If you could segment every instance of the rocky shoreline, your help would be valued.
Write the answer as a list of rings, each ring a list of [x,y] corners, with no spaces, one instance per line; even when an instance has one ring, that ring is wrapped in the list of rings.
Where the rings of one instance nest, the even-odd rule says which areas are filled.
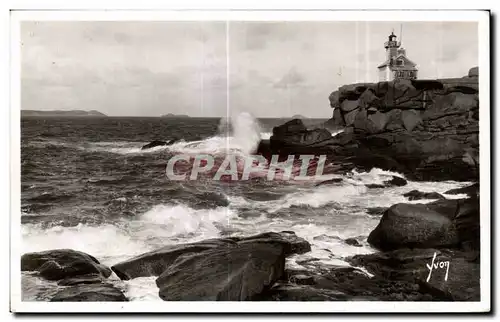
[[[471,69],[468,75],[462,78],[433,80],[399,80],[388,82],[355,84],[342,86],[329,96],[330,104],[333,109],[333,117],[327,122],[326,128],[344,131],[333,137],[327,129],[308,129],[299,119],[293,120],[274,128],[272,137],[259,145],[258,152],[266,156],[277,154],[285,156],[303,154],[326,155],[329,161],[338,166],[339,171],[347,172],[353,169],[368,170],[375,167],[402,173],[410,180],[439,181],[447,180],[464,181],[477,181],[479,166],[479,117],[478,72],[477,67]]]
[[[480,301],[479,196],[473,186],[446,193],[470,193],[467,199],[440,200],[426,204],[396,204],[385,210],[378,225],[369,235],[368,242],[381,251],[372,254],[356,255],[344,259],[353,266],[326,265],[315,262],[314,258],[300,262],[301,268],[286,268],[286,258],[311,251],[311,246],[307,241],[291,231],[269,232],[253,236],[211,239],[193,243],[168,246],[135,257],[107,268],[91,255],[69,249],[61,249],[24,254],[21,259],[21,271],[29,271],[44,279],[57,282],[58,290],[51,295],[50,301],[127,301],[123,291],[108,281],[113,272],[122,280],[155,276],[160,298],[167,301],[239,301],[243,300],[264,301],[347,301],[355,300],[377,301]],[[357,241],[351,238],[345,244],[356,245]]]
[[[301,263],[301,269],[285,267],[286,259],[312,250],[309,242],[290,231],[268,232],[253,236],[222,238],[164,247],[107,267],[91,255],[69,249],[48,250],[44,252],[23,254],[20,268],[47,280],[57,281],[58,289],[51,297],[50,301],[128,301],[123,292],[108,281],[112,272],[122,280],[155,276],[160,298],[167,301],[217,300],[226,301],[256,300],[261,301],[343,301],[349,300],[410,301],[480,301],[480,289],[479,137],[478,69],[473,67],[467,76],[457,79],[401,81],[347,85],[332,93],[329,100],[335,112],[326,127],[344,130],[334,137],[326,128],[309,129],[297,118],[274,128],[271,138],[260,143],[258,152],[266,157],[275,154],[284,156],[301,154],[324,155],[335,165],[339,173],[377,168],[403,173],[410,180],[440,181],[449,180],[477,182],[469,187],[448,191],[444,194],[467,194],[467,198],[450,200],[439,194],[413,190],[404,195],[411,200],[436,199],[428,204],[396,204],[386,209],[374,209],[373,213],[382,215],[379,224],[369,235],[368,243],[379,251],[372,254],[352,256],[344,259],[353,266],[318,265],[313,260]],[[396,176],[382,185],[372,185],[367,188],[379,189],[406,184],[406,180]],[[339,184],[339,178],[318,184]],[[345,243],[356,246],[358,240],[350,239]]]

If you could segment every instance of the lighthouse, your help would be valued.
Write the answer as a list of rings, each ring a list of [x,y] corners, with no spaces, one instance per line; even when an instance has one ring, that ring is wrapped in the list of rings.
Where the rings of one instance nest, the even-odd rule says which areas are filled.
[[[393,32],[388,36],[388,40],[383,44],[386,51],[386,60],[382,64],[378,66],[379,76],[379,81],[391,81],[397,79],[416,79],[417,77],[418,70],[415,63],[410,60],[406,55],[406,50],[401,46],[401,42],[397,41],[397,37]]]

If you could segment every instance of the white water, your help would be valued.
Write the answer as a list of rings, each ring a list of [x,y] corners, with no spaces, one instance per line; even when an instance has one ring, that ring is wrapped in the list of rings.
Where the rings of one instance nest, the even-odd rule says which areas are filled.
[[[341,258],[376,251],[367,244],[366,239],[369,233],[378,223],[380,217],[368,215],[365,209],[371,207],[388,207],[396,203],[409,201],[401,195],[411,190],[434,191],[441,193],[449,189],[465,186],[468,183],[446,182],[408,182],[407,186],[381,189],[368,189],[361,184],[368,183],[381,183],[395,173],[374,169],[367,173],[354,173],[344,178],[345,182],[339,185],[311,186],[298,187],[278,200],[266,201],[254,201],[239,197],[229,197],[230,206],[213,209],[200,210],[181,205],[160,204],[130,220],[123,219],[113,225],[109,224],[96,227],[80,224],[75,227],[56,227],[45,229],[29,224],[22,226],[23,243],[22,252],[39,251],[64,247],[87,252],[109,266],[137,255],[166,245],[197,241],[210,238],[219,237],[221,232],[234,229],[240,235],[247,235],[267,231],[291,230],[311,243],[312,251],[303,255],[292,257],[287,264],[291,267],[298,267],[297,260],[314,259],[309,265],[321,264],[348,265]],[[158,291],[153,278],[144,278],[123,282],[113,275],[114,283],[121,286],[125,283],[127,295],[132,300],[158,300]],[[309,207],[305,217],[270,216],[275,213],[295,205]],[[256,217],[240,217],[238,210],[250,207],[256,211]],[[343,239],[354,237],[361,243],[363,247],[356,247],[345,244]],[[320,217],[315,216],[313,210],[326,206]],[[420,200],[416,203],[428,203],[434,200]],[[446,197],[459,198],[464,196],[452,195]]]
[[[165,150],[178,153],[195,154],[209,154],[213,155],[222,154],[226,154],[230,152],[240,155],[248,155],[255,151],[261,139],[267,139],[271,136],[271,132],[261,132],[261,128],[258,121],[250,114],[245,112],[234,115],[230,119],[222,118],[220,122],[218,135],[202,140],[188,142],[181,140],[169,145],[163,146],[159,146],[145,150],[141,150],[142,146],[150,142],[97,142],[89,144],[81,148],[96,152],[107,152],[121,154],[144,154],[161,152]],[[64,145],[64,143],[54,142],[55,145]]]
[[[387,207],[400,202],[409,202],[402,194],[415,189],[422,191],[442,193],[451,189],[465,186],[469,183],[445,182],[408,182],[407,186],[378,189],[366,189],[365,184],[379,184],[395,175],[403,175],[374,168],[369,172],[355,172],[343,177],[343,182],[337,185],[326,185],[317,187],[310,183],[293,186],[287,185],[277,185],[273,190],[285,192],[280,199],[269,201],[256,201],[247,199],[242,196],[227,196],[230,206],[213,209],[194,209],[187,206],[167,203],[159,204],[131,219],[122,218],[113,224],[107,224],[97,227],[81,224],[74,227],[54,227],[45,229],[37,225],[27,224],[22,226],[22,253],[60,248],[70,248],[91,254],[109,266],[137,255],[166,245],[190,242],[217,237],[221,234],[233,231],[241,236],[267,231],[291,230],[311,243],[312,252],[290,258],[288,265],[292,267],[301,266],[297,262],[307,259],[314,259],[310,265],[318,264],[347,265],[343,257],[376,251],[366,243],[367,236],[379,222],[380,218],[367,213],[367,209],[373,207]],[[139,150],[145,142],[100,142],[82,148],[121,154],[140,153],[154,153],[165,150],[181,153],[196,153],[221,154],[231,152],[246,156],[253,151],[261,138],[268,138],[272,133],[262,132],[256,120],[247,114],[240,114],[232,119],[229,128],[226,120],[221,122],[220,135],[196,142],[177,142],[169,146],[155,148],[145,151]],[[119,286],[125,285],[127,297],[132,301],[159,300],[155,277],[139,278],[123,282],[113,275],[110,279]],[[362,247],[356,247],[345,244],[344,239],[354,237],[361,243]],[[287,216],[290,207],[298,207],[304,210],[297,215]],[[251,209],[256,215],[249,216],[242,213],[244,209]],[[464,195],[447,195],[448,198],[462,198]],[[426,203],[434,200],[420,200],[413,203]]]

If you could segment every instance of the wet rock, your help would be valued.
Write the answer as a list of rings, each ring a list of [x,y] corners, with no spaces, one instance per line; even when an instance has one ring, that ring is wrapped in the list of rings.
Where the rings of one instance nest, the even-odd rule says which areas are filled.
[[[49,301],[58,291],[57,284],[53,281],[49,281],[42,278],[38,278],[31,273],[25,272],[21,272],[21,293],[22,301]]]
[[[261,140],[258,145],[256,153],[260,155],[261,155],[268,160],[270,160],[274,152],[273,151],[271,148],[270,140]]]
[[[348,245],[354,246],[357,247],[362,247],[362,245],[354,238],[348,238],[343,241]]]
[[[58,285],[63,286],[71,286],[81,284],[99,284],[103,282],[104,280],[102,276],[97,274],[90,274],[86,275],[83,275],[75,277],[66,278],[57,282]]]
[[[454,212],[446,212],[442,205],[438,204],[397,204],[390,207],[383,215],[379,224],[370,234],[368,238],[368,242],[375,247],[384,250],[389,250],[406,247],[449,247],[457,246],[459,242],[457,231],[452,221],[455,214]],[[456,200],[454,203],[456,210]]]
[[[407,181],[404,179],[400,177],[396,176],[392,176],[392,178],[393,179],[384,181],[383,184],[365,184],[366,187],[370,189],[377,189],[390,187],[395,186],[403,186],[407,184]]]
[[[403,194],[403,196],[408,198],[411,201],[415,200],[428,199],[438,199],[443,200],[441,199],[446,199],[444,196],[436,192],[422,192],[417,190],[413,190]]]
[[[121,280],[127,280],[138,277],[158,276],[179,257],[184,254],[198,253],[215,248],[229,245],[235,243],[234,241],[227,239],[214,239],[210,240],[206,240],[197,243],[185,244],[166,246],[160,249],[140,255],[126,261],[115,264],[111,268]]]
[[[391,180],[384,181],[384,184],[387,186],[403,186],[407,185],[407,181],[403,178],[397,176],[393,176]]]
[[[80,284],[67,287],[56,293],[50,301],[53,302],[104,302],[128,301],[123,292],[112,285],[113,284],[103,283],[101,284]]]
[[[293,302],[306,301],[310,302],[315,301],[345,301],[349,299],[347,295],[340,291],[317,288],[289,283],[279,283],[274,286],[268,291],[257,299],[259,301],[295,301]]]
[[[385,207],[370,207],[372,208],[367,208],[367,213],[371,215],[381,215],[388,209]]]
[[[421,292],[429,294],[436,300],[457,301],[480,301],[480,269],[479,262],[469,261],[466,253],[458,251],[430,249],[400,249],[394,251],[352,256],[349,260],[353,265],[365,267],[371,273],[378,277],[393,281],[412,282],[416,284],[416,288]],[[429,277],[429,266],[433,266],[433,270]],[[445,278],[448,267],[448,275],[446,280]]]
[[[142,146],[141,150],[145,150],[153,148],[159,146],[166,146],[168,143],[165,141],[157,140],[155,140],[151,142],[143,146]]]
[[[295,146],[305,146],[315,144],[332,138],[331,133],[325,129],[318,129],[308,130],[301,119],[295,119],[273,128],[273,134],[270,139],[271,148],[275,148]]]
[[[480,266],[479,262],[471,262],[465,257],[458,257],[451,256],[447,257],[445,256],[441,258],[437,257],[434,262],[434,267],[429,280],[427,282],[428,272],[423,273],[418,279],[419,285],[429,293],[444,297],[449,297],[455,301],[481,301],[480,282]],[[433,261],[429,260],[429,265]],[[449,265],[449,270],[447,270]]]
[[[197,203],[193,204],[192,203],[192,207],[196,209],[205,209],[210,208],[225,207],[229,205],[229,201],[227,197],[223,194],[214,192],[200,192],[194,191],[192,194],[197,197],[194,201]],[[180,193],[183,194],[183,192]]]
[[[282,231],[280,232],[269,232],[258,234],[253,236],[245,237],[230,237],[229,239],[235,241],[239,244],[253,243],[268,244],[278,244],[283,246],[285,256],[289,256],[295,254],[301,254],[309,252],[311,249],[309,242],[302,238],[297,236],[293,231]]]
[[[290,278],[290,282],[294,284],[301,285],[312,285],[316,282],[315,281],[313,276],[304,275],[306,274],[302,275],[298,274],[300,275],[295,275],[291,277]]]
[[[251,242],[229,246],[220,247],[197,254],[186,254],[180,257],[159,276],[156,283],[160,290],[159,295],[164,301],[184,301],[207,300],[233,301],[250,300],[254,297],[273,285],[284,274],[285,258],[285,250],[282,244]]]
[[[479,194],[479,183],[475,183],[475,184],[461,188],[453,189],[447,191],[443,193],[446,194],[466,194],[472,197],[474,196],[478,196]]]
[[[469,252],[470,259],[479,260],[480,250],[480,216],[479,199],[474,197],[472,198],[458,200],[458,208],[455,216],[453,220],[453,223],[456,228],[461,246],[462,250]]]
[[[114,265],[110,268],[123,280],[139,277],[154,276],[159,276],[181,256],[195,255],[210,251],[214,251],[220,248],[225,249],[233,247],[237,247],[246,244],[276,244],[281,246],[285,257],[294,254],[300,254],[310,251],[310,244],[305,240],[297,236],[291,232],[284,232],[278,233],[274,232],[270,232],[247,237],[233,237],[217,239],[211,239],[193,243],[167,246],[151,252],[146,253],[120,263]]]
[[[426,204],[396,204],[385,211],[378,225],[369,235],[368,242],[372,245],[382,250],[391,250],[408,247],[421,248],[460,248],[469,252],[473,252],[475,257],[479,256],[480,240],[479,199],[474,198],[467,199],[441,200]]]
[[[353,267],[336,267],[316,273],[309,273],[308,282],[311,278],[315,281],[306,285],[294,283],[294,275],[290,276],[288,281],[280,281],[271,288],[260,295],[257,300],[302,301],[383,301],[421,301],[438,300],[444,298],[421,289],[416,280],[403,280],[397,281],[389,280],[379,276],[370,277],[360,270]],[[300,271],[295,274],[301,275]]]
[[[64,278],[65,276],[64,268],[56,262],[54,261],[48,261],[43,264],[43,266],[42,264],[38,270],[40,275],[46,279],[51,280],[58,280]]]
[[[370,189],[375,189],[386,188],[386,186],[381,184],[366,184],[365,186]]]
[[[111,270],[106,266],[99,263],[99,261],[90,255],[85,253],[69,249],[58,249],[39,252],[24,254],[21,258],[21,271],[38,271],[42,277],[51,280],[58,280],[70,277],[89,274],[98,274],[106,278],[111,275]]]

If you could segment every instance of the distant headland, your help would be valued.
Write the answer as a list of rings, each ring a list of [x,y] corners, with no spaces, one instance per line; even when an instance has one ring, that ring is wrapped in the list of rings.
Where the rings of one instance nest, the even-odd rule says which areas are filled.
[[[167,113],[169,114],[162,115],[161,118],[189,118],[189,116],[187,115],[177,114]]]
[[[80,117],[107,117],[107,115],[95,110],[86,111],[82,110],[52,110],[48,111],[34,110],[21,110],[21,115],[22,117],[26,116],[31,117],[36,116],[40,116],[55,117],[59,116]]]

